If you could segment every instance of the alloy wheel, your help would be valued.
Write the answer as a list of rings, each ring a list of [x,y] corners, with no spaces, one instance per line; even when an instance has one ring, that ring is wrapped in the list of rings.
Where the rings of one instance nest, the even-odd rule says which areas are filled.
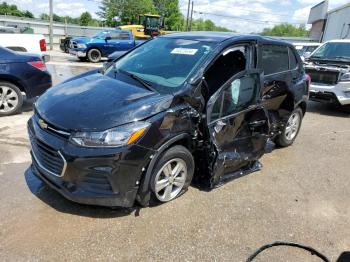
[[[7,113],[12,111],[17,107],[19,100],[18,95],[14,90],[9,87],[5,86],[0,86],[0,112],[5,113]]]
[[[294,112],[290,117],[288,120],[287,125],[285,131],[286,140],[287,139],[290,141],[294,139],[296,136],[298,132],[300,126],[301,118],[300,120],[300,115],[296,112]]]
[[[180,159],[181,158],[177,158],[171,160],[164,164],[157,174],[155,180],[155,194],[158,200],[162,202],[167,202],[172,200],[177,197],[183,188],[185,184],[187,176],[187,166],[184,160]]]

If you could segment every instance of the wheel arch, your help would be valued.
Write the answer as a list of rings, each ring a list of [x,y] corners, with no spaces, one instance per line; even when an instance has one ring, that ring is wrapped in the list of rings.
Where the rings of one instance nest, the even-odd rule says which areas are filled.
[[[104,57],[104,52],[101,50],[102,49],[96,46],[90,46],[92,47],[88,47],[86,52],[86,56],[88,59],[88,52],[92,49],[97,49],[101,54],[101,58]]]
[[[191,138],[189,134],[187,133],[183,133],[171,138],[161,146],[155,152],[152,156],[147,168],[141,179],[140,187],[139,187],[136,199],[138,203],[142,205],[143,206],[148,206],[150,199],[149,185],[151,180],[152,172],[155,166],[157,161],[164,152],[168,149],[176,145],[181,145],[188,149],[191,153],[191,143],[190,145]]]
[[[20,90],[22,92],[26,93],[26,87],[22,84],[20,80],[15,77],[8,75],[0,75],[0,81],[8,82],[17,86]]]
[[[299,102],[296,106],[296,107],[300,107],[302,111],[303,115],[304,116],[306,112],[307,108],[307,103],[304,101]]]

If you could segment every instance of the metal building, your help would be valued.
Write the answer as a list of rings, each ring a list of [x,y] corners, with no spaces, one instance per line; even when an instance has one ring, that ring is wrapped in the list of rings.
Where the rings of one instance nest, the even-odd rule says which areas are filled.
[[[350,39],[350,3],[348,3],[348,4],[332,10],[328,12],[327,18],[327,22],[325,28],[322,40],[324,41],[328,41],[334,39]]]
[[[326,0],[318,4],[311,8],[308,23],[313,25],[310,32],[310,37],[318,41],[323,42],[335,39],[350,39],[350,3],[344,5],[335,9],[328,11],[328,0]]]

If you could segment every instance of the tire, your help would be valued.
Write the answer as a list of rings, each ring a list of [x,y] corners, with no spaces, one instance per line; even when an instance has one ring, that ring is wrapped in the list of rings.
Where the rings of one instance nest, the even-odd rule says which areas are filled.
[[[175,199],[185,193],[190,185],[193,177],[195,164],[192,154],[184,147],[179,145],[171,148],[161,155],[155,166],[151,179],[149,187],[151,191],[151,200],[150,204],[156,204],[169,202]],[[175,171],[177,167],[181,168],[179,173]],[[166,175],[170,173],[170,176]]]
[[[23,97],[20,89],[15,85],[11,83],[7,82],[0,81],[0,116],[7,116],[12,115],[17,113],[21,110],[23,103]]]
[[[97,49],[93,48],[88,51],[87,56],[88,60],[93,63],[97,63],[101,61],[102,55],[100,51]]]
[[[287,147],[293,144],[299,133],[302,122],[303,116],[302,110],[300,108],[296,108],[289,116],[287,120],[283,130],[281,134],[276,137],[275,141],[276,145],[280,146],[281,147]]]

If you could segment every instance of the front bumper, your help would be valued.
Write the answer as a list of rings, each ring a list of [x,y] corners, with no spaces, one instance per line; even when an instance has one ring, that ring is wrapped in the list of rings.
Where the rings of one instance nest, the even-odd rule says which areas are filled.
[[[350,82],[339,82],[338,84],[334,85],[329,85],[318,83],[311,83],[310,88],[310,100],[321,102],[332,103],[338,103],[342,105],[346,105],[350,104]]]
[[[85,49],[69,49],[69,54],[70,54],[79,58],[79,57],[84,58],[85,58],[87,54],[86,53]]]
[[[28,131],[32,147],[32,163],[31,170],[34,174],[59,193],[66,198],[77,203],[112,207],[116,206],[125,207],[129,207],[133,206],[138,190],[143,168],[147,165],[147,160],[152,153],[150,150],[135,145],[127,148],[85,148],[76,146],[71,143],[65,138],[53,133],[48,129],[42,129],[38,124],[35,116],[28,121]],[[56,153],[63,157],[64,168],[57,168],[57,159],[47,155]],[[38,151],[38,145],[40,145],[40,150]]]

